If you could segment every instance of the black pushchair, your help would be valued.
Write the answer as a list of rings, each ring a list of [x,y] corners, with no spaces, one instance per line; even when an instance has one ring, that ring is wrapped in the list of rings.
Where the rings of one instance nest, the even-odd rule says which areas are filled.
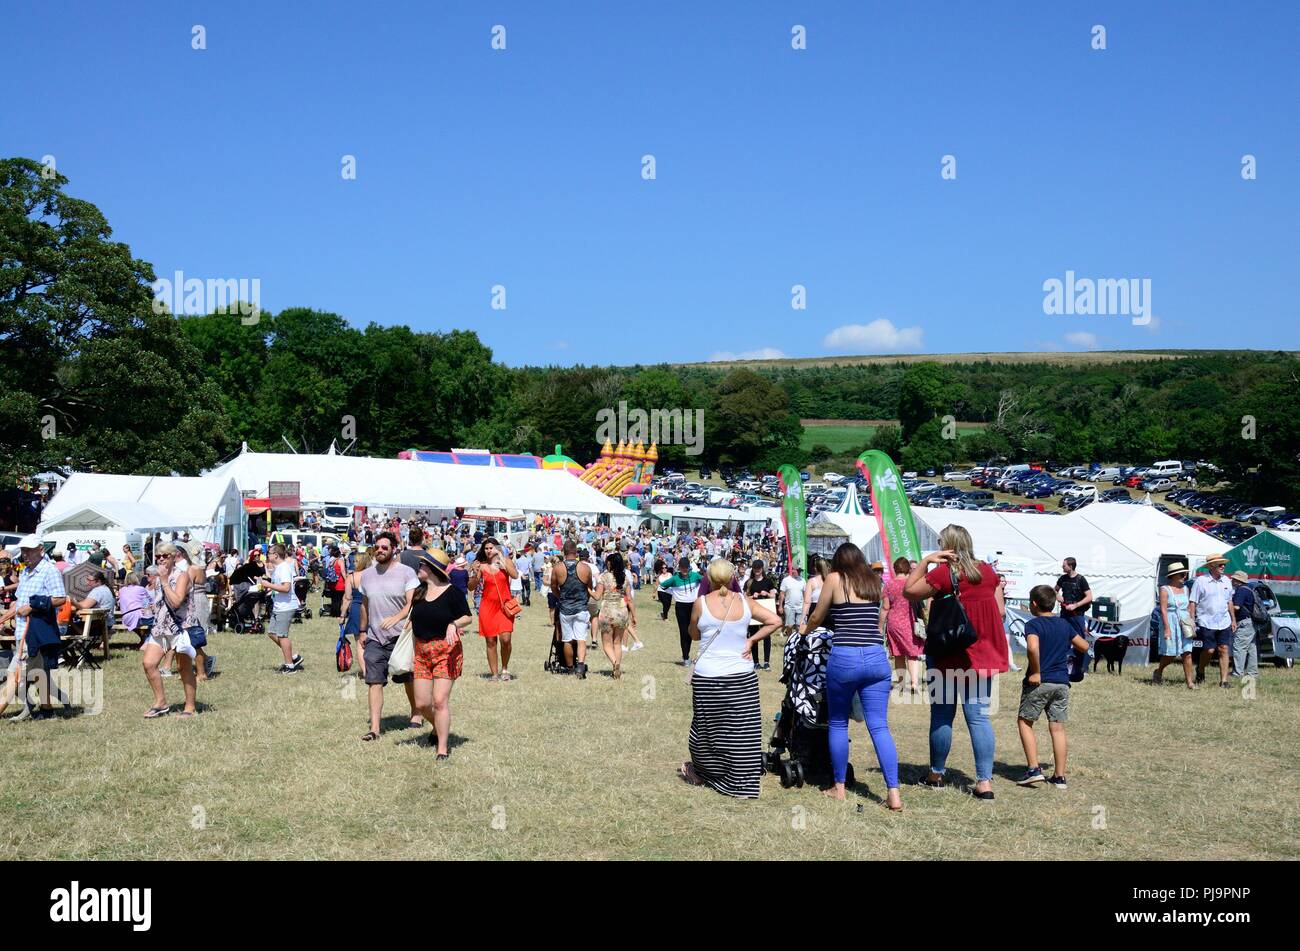
[[[293,591],[298,603],[298,607],[295,611],[292,623],[301,623],[305,619],[311,619],[313,615],[307,603],[307,599],[311,589],[312,582],[310,576],[305,575],[295,578],[293,585]]]
[[[236,634],[259,634],[264,632],[264,615],[268,593],[255,586],[247,584],[234,585],[231,604],[227,612],[226,623]]]
[[[830,785],[833,780],[829,751],[828,716],[825,692],[827,665],[831,648],[832,633],[823,626],[805,635],[797,631],[788,638],[784,649],[781,682],[787,687],[769,744],[771,748],[764,758],[765,769],[778,775],[783,788],[801,787],[808,783]],[[849,763],[846,775],[846,786],[854,783],[853,766]]]
[[[544,663],[543,668],[545,672],[560,674],[573,674],[573,668],[564,666],[564,658],[559,617],[557,613],[555,622],[553,626],[553,635],[547,659]]]

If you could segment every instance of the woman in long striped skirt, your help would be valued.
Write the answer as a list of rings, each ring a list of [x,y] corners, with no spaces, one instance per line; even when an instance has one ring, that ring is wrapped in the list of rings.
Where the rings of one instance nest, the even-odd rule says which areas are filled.
[[[691,759],[682,764],[678,774],[689,783],[708,786],[726,795],[742,798],[757,798],[762,770],[762,726],[757,675],[750,655],[753,644],[780,628],[781,620],[776,614],[730,588],[735,572],[732,563],[720,558],[708,564],[711,592],[695,601],[689,630],[691,638],[701,642],[692,676],[693,716],[688,741]],[[748,636],[751,619],[761,625],[752,637]]]

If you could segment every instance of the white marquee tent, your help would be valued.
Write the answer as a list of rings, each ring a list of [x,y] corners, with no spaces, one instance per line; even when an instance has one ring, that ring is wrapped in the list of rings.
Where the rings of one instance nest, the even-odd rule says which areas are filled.
[[[459,465],[423,461],[324,454],[262,453],[247,450],[207,474],[233,479],[241,491],[265,497],[270,481],[300,482],[300,499],[309,503],[333,502],[390,508],[437,509],[468,508],[550,513],[627,515],[630,509],[564,471]]]
[[[45,509],[37,532],[117,530],[143,532],[188,531],[194,539],[225,545],[236,544],[242,536],[244,514],[238,486],[228,477],[197,477],[147,476],[73,473]]]
[[[1175,520],[1150,506],[1112,503],[1095,503],[1063,516],[916,507],[912,509],[923,552],[937,549],[937,533],[951,523],[961,524],[971,533],[977,556],[997,565],[1008,578],[1008,598],[1023,599],[1035,584],[1055,585],[1064,557],[1075,557],[1080,572],[1089,580],[1095,598],[1108,598],[1115,604],[1121,629],[1134,641],[1133,654],[1146,654],[1146,624],[1155,602],[1156,584],[1161,560],[1170,555],[1188,559],[1193,572],[1212,553],[1223,550],[1224,544]],[[870,561],[882,558],[875,517],[847,515],[832,512],[819,515],[815,521],[839,524]]]

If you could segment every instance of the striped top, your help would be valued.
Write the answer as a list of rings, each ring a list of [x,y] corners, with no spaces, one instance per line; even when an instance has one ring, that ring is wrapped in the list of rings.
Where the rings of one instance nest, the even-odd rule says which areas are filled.
[[[880,602],[842,602],[832,604],[827,619],[827,626],[834,632],[833,647],[850,647],[883,646],[884,638],[880,625]]]

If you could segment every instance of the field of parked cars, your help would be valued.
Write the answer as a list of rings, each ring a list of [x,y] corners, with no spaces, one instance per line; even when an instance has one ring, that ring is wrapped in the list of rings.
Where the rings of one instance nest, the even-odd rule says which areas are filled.
[[[1216,467],[1204,462],[1163,460],[1149,466],[1051,463],[957,468],[941,472],[904,472],[904,489],[913,505],[954,509],[1029,512],[1057,516],[1099,501],[1141,505],[1149,493],[1156,509],[1222,541],[1229,548],[1267,527],[1300,532],[1300,514],[1279,505],[1259,506],[1213,490],[1218,481]],[[715,473],[705,467],[694,482],[683,473],[665,471],[653,481],[651,501],[658,504],[671,502],[729,507],[757,504],[776,504],[781,496],[776,475],[723,468]],[[863,511],[871,511],[864,479],[856,472],[848,475],[829,471],[816,476],[807,471],[801,473],[810,514],[836,509],[851,486],[858,486]]]

